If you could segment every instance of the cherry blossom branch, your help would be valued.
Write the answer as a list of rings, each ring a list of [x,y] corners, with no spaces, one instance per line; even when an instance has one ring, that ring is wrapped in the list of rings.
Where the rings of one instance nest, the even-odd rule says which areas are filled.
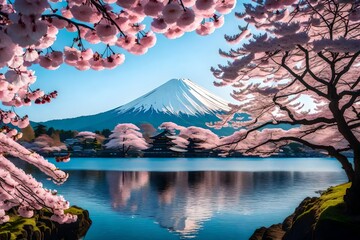
[[[119,26],[112,18],[109,14],[107,10],[105,8],[101,3],[102,2],[97,3],[95,0],[91,0],[91,3],[95,6],[96,6],[97,9],[106,16],[106,20],[107,18],[118,30],[121,34],[122,36],[126,37],[126,35],[121,29]]]
[[[311,70],[309,61],[310,60],[309,55],[309,54],[308,50],[301,46],[302,45],[297,45],[298,48],[302,50],[305,54],[306,69],[309,74],[317,81],[321,83],[326,86],[329,84],[324,80],[316,76]]]
[[[285,61],[288,55],[288,52],[286,52],[282,59],[281,66],[284,68],[294,77],[305,86],[305,87],[323,97],[327,98],[327,95],[320,91],[314,87],[310,85],[304,81],[303,77],[298,75],[289,68],[285,63]],[[308,71],[304,71],[303,75],[304,77],[307,72]]]
[[[77,29],[80,33],[80,28],[79,28],[80,26],[86,28],[91,29],[89,30],[94,30],[94,28],[88,25],[82,23],[76,22],[61,15],[55,14],[43,14],[42,17],[47,18],[45,17],[52,18],[56,18],[67,21],[67,22],[72,24],[77,27]]]
[[[351,67],[354,63],[357,58],[359,57],[360,53],[360,51],[359,51],[355,53],[352,57],[348,64],[344,67],[342,71],[338,73],[335,79],[333,84],[336,85],[342,76],[349,71]]]
[[[289,136],[285,136],[277,139],[270,139],[247,150],[250,152],[254,150],[259,147],[268,143],[273,143],[285,141],[291,141],[300,143],[313,149],[321,149],[327,151],[329,155],[330,155],[336,158],[341,164],[343,169],[347,172],[347,176],[349,176],[349,181],[352,181],[355,174],[352,165],[345,155],[341,154],[340,152],[346,151],[350,149],[348,148],[340,150],[336,150],[334,147],[330,146],[321,145],[312,143],[301,138]]]
[[[360,90],[358,90],[356,95],[352,95],[352,96],[348,102],[342,106],[341,111],[343,113],[354,104],[356,100],[360,95]]]

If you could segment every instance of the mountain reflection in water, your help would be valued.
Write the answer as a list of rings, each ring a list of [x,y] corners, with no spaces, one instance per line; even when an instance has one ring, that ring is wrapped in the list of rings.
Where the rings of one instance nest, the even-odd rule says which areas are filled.
[[[137,172],[121,171],[82,171],[69,171],[70,177],[66,183],[58,188],[60,194],[64,194],[67,199],[72,203],[88,209],[94,222],[86,239],[97,239],[107,227],[109,239],[117,239],[125,234],[129,235],[120,239],[151,239],[175,239],[176,235],[181,238],[216,239],[222,236],[227,236],[231,239],[244,239],[239,236],[247,236],[259,226],[274,223],[271,221],[280,221],[293,210],[303,198],[309,195],[316,195],[314,191],[345,181],[345,176],[340,172],[322,172],[318,173],[304,172],[236,172],[204,171],[198,172],[149,172],[141,171]],[[152,233],[156,230],[150,226],[156,224],[176,234],[171,237],[171,235],[152,236],[151,234],[166,234],[164,233]],[[145,233],[135,232],[138,228],[152,229]],[[153,220],[144,224],[145,219]],[[121,233],[115,229],[122,229]]]
[[[115,210],[126,214],[137,215],[154,218],[159,225],[170,230],[177,232],[183,235],[192,235],[202,228],[203,222],[209,220],[215,212],[234,205],[235,206],[239,204],[241,192],[243,188],[243,184],[249,185],[252,178],[248,176],[251,173],[227,172],[106,172],[106,178],[108,183],[112,206]]]

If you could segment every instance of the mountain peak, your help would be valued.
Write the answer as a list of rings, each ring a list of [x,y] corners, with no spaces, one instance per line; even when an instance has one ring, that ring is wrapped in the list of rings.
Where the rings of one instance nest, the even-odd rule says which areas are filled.
[[[187,86],[185,85],[193,83],[190,79],[182,78],[173,78],[175,79],[171,79],[166,82],[157,88],[167,87],[165,86],[172,87],[176,87]]]
[[[92,131],[106,129],[113,129],[118,123],[132,123],[138,126],[145,123],[152,124],[155,128],[164,122],[173,122],[182,126],[195,126],[208,128],[206,123],[220,120],[215,113],[223,113],[229,110],[228,103],[215,95],[209,92],[195,83],[188,79],[172,79],[144,95],[126,104],[114,109],[104,112],[92,115],[72,118],[67,119],[53,120],[42,123],[48,127],[52,127],[56,129],[86,131]],[[226,135],[232,134],[235,129],[229,128],[224,128],[220,130],[211,129],[219,134]]]
[[[224,100],[211,93],[188,79],[182,78],[178,79],[172,79],[144,95],[114,110],[120,114],[131,111],[131,112],[152,111],[178,115],[182,114],[193,115],[202,115],[204,114],[221,112],[229,110],[228,103]]]

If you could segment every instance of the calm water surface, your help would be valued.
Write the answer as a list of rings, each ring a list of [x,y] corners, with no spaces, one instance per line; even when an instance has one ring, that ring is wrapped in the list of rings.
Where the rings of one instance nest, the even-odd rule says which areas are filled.
[[[304,197],[317,195],[315,191],[324,189],[331,185],[335,185],[347,181],[336,160],[316,158],[294,158],[288,159],[270,158],[264,159],[252,158],[230,159],[110,159],[94,158],[76,158],[67,163],[59,163],[58,166],[70,173],[70,179],[64,184],[56,189],[73,204],[88,209],[93,223],[84,240],[92,240],[149,239],[153,240],[170,239],[201,239],[205,240],[218,239],[248,239],[256,228],[280,222],[289,215]],[[51,183],[47,182],[47,187],[55,188]],[[36,175],[40,179],[44,176]]]

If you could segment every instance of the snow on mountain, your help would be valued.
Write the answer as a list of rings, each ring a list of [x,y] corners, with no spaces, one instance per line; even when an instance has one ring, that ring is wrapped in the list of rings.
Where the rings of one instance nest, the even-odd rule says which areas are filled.
[[[56,129],[85,131],[84,130],[92,131],[106,129],[113,129],[118,123],[132,123],[139,126],[145,123],[151,123],[156,129],[162,122],[173,122],[183,126],[195,126],[207,128],[206,123],[209,122],[219,121],[215,113],[223,113],[229,110],[228,103],[215,95],[187,79],[172,79],[144,95],[126,104],[111,110],[93,115],[65,119],[53,120],[40,123],[48,127],[52,127]],[[224,130],[212,130],[216,132],[226,134],[233,133],[233,129],[228,128]]]
[[[215,95],[211,93],[188,79],[173,79],[146,94],[114,110],[120,114],[130,111],[148,111],[163,112],[176,115],[183,114],[194,115],[216,113],[222,111],[229,111],[228,103]]]

